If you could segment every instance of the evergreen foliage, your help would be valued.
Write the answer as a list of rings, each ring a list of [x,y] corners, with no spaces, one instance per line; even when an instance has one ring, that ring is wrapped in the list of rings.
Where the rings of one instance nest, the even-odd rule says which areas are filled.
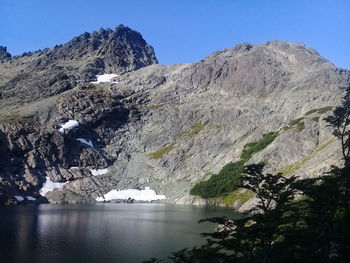
[[[255,142],[250,143],[244,146],[244,148],[242,153],[240,157],[241,161],[247,162],[254,154],[259,152],[266,148],[268,145],[272,143],[279,134],[278,132],[270,132],[268,133],[264,134],[262,138],[259,140]]]
[[[245,145],[241,155],[239,161],[227,164],[222,168],[218,174],[213,174],[208,180],[199,182],[193,186],[189,194],[193,195],[197,195],[203,198],[211,198],[223,196],[237,189],[242,183],[242,174],[244,170],[244,165],[255,153],[259,152],[264,149],[275,140],[275,138],[280,134],[277,132],[270,132],[263,135],[263,137],[259,140]]]
[[[242,177],[241,175],[244,169],[244,164],[243,160],[238,162],[232,163],[227,164],[222,168],[218,174],[214,174],[208,180],[199,182],[191,189],[190,194],[193,195],[198,195],[204,198],[210,198],[220,196],[233,191],[239,187],[242,183]]]

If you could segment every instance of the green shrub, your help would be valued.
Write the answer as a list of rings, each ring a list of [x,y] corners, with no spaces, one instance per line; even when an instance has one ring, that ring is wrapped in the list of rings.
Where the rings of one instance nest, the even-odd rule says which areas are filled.
[[[241,186],[245,162],[246,162],[256,153],[262,150],[268,146],[280,134],[277,132],[270,132],[263,135],[261,139],[255,142],[245,145],[239,161],[232,163],[227,164],[222,168],[218,174],[214,174],[207,180],[199,182],[194,185],[190,191],[190,195],[197,195],[203,198],[211,198],[218,197],[229,194]]]
[[[197,195],[203,198],[209,198],[221,196],[229,193],[233,191],[239,187],[242,183],[242,175],[244,168],[244,162],[238,160],[238,162],[226,164],[221,170],[218,174],[213,174],[208,180],[199,182],[193,186],[189,193],[192,195]]]
[[[255,142],[250,143],[244,146],[244,148],[240,158],[245,162],[249,160],[254,154],[264,149],[275,140],[275,138],[280,134],[277,132],[270,132],[265,134],[264,134],[262,138],[259,140]]]

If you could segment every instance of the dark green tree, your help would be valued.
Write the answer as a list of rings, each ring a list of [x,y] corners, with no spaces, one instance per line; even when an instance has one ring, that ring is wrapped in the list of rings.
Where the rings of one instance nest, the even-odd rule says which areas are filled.
[[[332,173],[336,175],[340,181],[339,190],[341,205],[338,209],[343,213],[342,217],[341,236],[339,243],[339,248],[338,253],[340,262],[345,262],[350,260],[349,252],[350,248],[349,238],[350,238],[349,230],[350,218],[350,125],[350,87],[348,87],[342,101],[342,104],[334,109],[333,114],[325,118],[325,120],[329,126],[333,128],[333,135],[340,141],[344,166],[341,168],[333,166]]]
[[[273,248],[281,241],[281,232],[279,226],[285,224],[283,215],[288,210],[292,203],[295,192],[293,185],[295,182],[295,177],[286,178],[280,174],[272,174],[263,172],[264,164],[249,165],[245,168],[242,187],[254,192],[256,197],[256,204],[242,218],[234,220],[229,220],[221,218],[214,218],[202,220],[219,224],[219,231],[212,233],[202,234],[208,238],[208,243],[211,248],[215,248],[222,252],[226,251],[228,261],[243,262],[261,262],[266,263],[271,262],[275,262],[278,257],[279,252]]]

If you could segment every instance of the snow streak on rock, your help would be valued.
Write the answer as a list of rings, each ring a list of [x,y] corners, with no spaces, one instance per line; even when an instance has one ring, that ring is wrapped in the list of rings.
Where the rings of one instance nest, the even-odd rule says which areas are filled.
[[[93,176],[103,175],[104,174],[108,173],[108,169],[92,169],[90,170]]]
[[[93,147],[92,141],[91,140],[87,140],[82,138],[77,138],[77,140],[84,144],[90,146],[88,147]]]
[[[21,196],[14,196],[17,201],[22,201],[25,199]]]
[[[60,133],[64,133],[64,130],[70,130],[75,127],[78,126],[79,126],[79,125],[78,121],[74,120],[69,120],[69,121],[62,125],[61,124],[61,128],[58,130]]]

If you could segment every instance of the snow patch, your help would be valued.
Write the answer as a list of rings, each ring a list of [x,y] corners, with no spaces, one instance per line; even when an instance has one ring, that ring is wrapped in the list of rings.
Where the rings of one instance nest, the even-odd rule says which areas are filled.
[[[18,201],[23,201],[24,199],[24,197],[20,196],[14,196],[14,198]]]
[[[91,172],[93,176],[103,175],[104,174],[108,173],[108,169],[107,168],[105,169],[90,169]]]
[[[119,199],[129,199],[129,198],[133,199],[137,201],[146,201],[148,202],[156,200],[161,200],[166,198],[166,196],[164,195],[157,195],[156,192],[149,187],[145,187],[145,189],[143,190],[131,189],[121,190],[119,191],[115,189],[116,190],[111,190],[111,191],[104,195],[104,197],[100,197],[96,198],[96,201],[107,201]]]
[[[58,130],[60,133],[64,133],[64,130],[70,130],[75,127],[78,126],[79,126],[79,125],[78,121],[74,120],[69,120],[69,121],[62,125],[61,124],[61,128]]]
[[[84,144],[88,145],[89,147],[93,147],[92,141],[90,140],[86,141],[88,140],[81,138],[77,138],[77,140]]]
[[[26,196],[26,199],[30,201],[34,201],[37,199],[31,196]]]
[[[115,83],[119,83],[116,81],[112,81],[112,79],[120,75],[114,74],[104,74],[102,75],[96,75],[97,81],[91,82],[92,83],[104,83],[108,82]]]
[[[51,181],[52,180],[48,177],[46,177],[46,181],[43,185],[39,192],[42,196],[45,196],[47,192],[53,191],[55,189],[63,188],[63,186],[68,182],[59,183]]]

